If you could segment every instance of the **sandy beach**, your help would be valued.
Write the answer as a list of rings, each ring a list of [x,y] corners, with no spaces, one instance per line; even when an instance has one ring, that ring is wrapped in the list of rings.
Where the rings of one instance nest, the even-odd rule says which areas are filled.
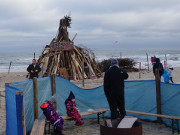
[[[0,104],[0,135],[4,135],[5,133],[6,120],[5,109],[5,90],[4,86],[6,82],[7,83],[23,81],[27,80],[26,76],[24,76],[28,73],[24,72],[16,72],[8,74],[6,73],[0,73]],[[85,119],[85,124],[82,126],[76,126],[74,125],[74,121],[65,121],[64,128],[64,134],[67,135],[71,135],[73,132],[73,135],[99,135],[100,131],[100,126],[96,124],[96,119]],[[171,128],[167,127],[163,124],[149,122],[141,121],[143,125],[143,135],[170,135],[171,133]],[[154,74],[153,76],[152,70],[148,71],[147,70],[143,70],[139,76],[139,72],[132,72],[128,73],[129,75],[128,81],[129,80],[153,80],[154,78]],[[101,86],[103,83],[103,78],[99,79],[95,79],[93,80],[91,79],[85,80],[85,87],[83,88],[93,88],[99,86]],[[174,82],[180,84],[180,76],[179,78],[180,71],[180,67],[176,67],[174,71],[174,75],[173,78]],[[75,84],[80,87],[82,87],[82,81],[71,81]]]

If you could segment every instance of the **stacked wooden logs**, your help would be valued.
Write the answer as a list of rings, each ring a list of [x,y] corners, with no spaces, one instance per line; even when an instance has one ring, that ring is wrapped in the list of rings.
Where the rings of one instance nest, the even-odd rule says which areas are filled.
[[[49,46],[47,45],[41,55],[38,60],[38,63],[42,69],[38,76],[42,77],[49,76],[49,75],[56,74],[57,76],[61,76],[65,78],[71,80],[69,79],[78,80],[82,80],[83,78],[84,77],[85,79],[95,77],[99,77],[100,73],[100,70],[98,70],[96,62],[94,56],[94,55],[91,51],[91,58],[90,55],[84,49],[76,46],[73,47],[75,48],[71,51],[51,51]],[[82,67],[84,67],[84,74],[85,75],[82,75],[83,71]],[[84,66],[83,65],[83,60],[84,62]]]
[[[71,17],[69,16],[65,16],[64,18],[60,19],[60,22],[57,34],[55,38],[51,41],[50,45],[46,45],[45,49],[44,50],[38,60],[38,64],[39,64],[42,70],[39,74],[40,77],[43,77],[48,76],[54,74],[61,76],[67,79],[81,80],[84,78],[89,78],[94,77],[98,75],[99,76],[100,71],[98,70],[97,65],[95,59],[94,53],[88,49],[75,46],[74,45],[73,41],[77,34],[76,34],[72,40],[69,39],[69,35],[66,27],[70,27],[71,21]],[[56,47],[52,49],[53,46],[62,46],[60,45],[66,43],[69,45],[71,41],[72,45],[71,49],[57,49]]]

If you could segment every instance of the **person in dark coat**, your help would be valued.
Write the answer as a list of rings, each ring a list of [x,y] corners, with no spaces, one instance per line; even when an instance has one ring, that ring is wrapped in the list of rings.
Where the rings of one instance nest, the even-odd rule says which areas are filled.
[[[155,76],[155,70],[156,68],[160,71],[159,72],[160,78],[164,72],[164,69],[162,63],[160,63],[160,59],[158,58],[156,58],[156,62],[153,66],[153,72]]]
[[[109,69],[105,72],[104,81],[104,90],[107,100],[108,101],[111,112],[111,119],[113,120],[117,119],[119,116],[119,112],[118,114],[117,107],[119,110],[121,115],[121,119],[123,119],[126,114],[125,108],[124,87],[124,80],[128,78],[128,75],[126,71],[120,68],[119,69],[118,61],[116,59],[112,59],[111,61],[111,65]]]
[[[32,78],[36,77],[38,78],[38,74],[41,70],[40,66],[36,63],[36,59],[33,59],[32,64],[29,65],[27,69],[27,71],[28,71],[30,75],[29,79],[34,79]]]

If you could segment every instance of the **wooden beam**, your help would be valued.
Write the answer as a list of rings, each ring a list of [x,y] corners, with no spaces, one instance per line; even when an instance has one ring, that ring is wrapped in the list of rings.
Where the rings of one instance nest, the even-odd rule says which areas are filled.
[[[35,76],[33,79],[33,83],[34,97],[34,119],[38,119],[38,94],[37,83],[37,79]]]
[[[82,85],[84,88],[84,58],[82,58]]]
[[[51,77],[52,91],[52,95],[56,94],[56,77],[54,73]],[[57,109],[56,102],[55,104],[55,111]]]
[[[77,35],[77,33],[76,33],[73,38],[72,41],[72,43]]]
[[[126,110],[126,112],[131,113],[133,113],[142,115],[153,116],[158,117],[171,119],[180,120],[180,117],[173,116],[165,115],[156,114],[150,113],[140,112],[136,111]]]
[[[156,67],[155,71],[155,75],[156,85],[156,98],[157,110],[157,114],[161,114],[161,99],[160,86],[160,78],[159,71]],[[157,119],[159,123],[161,122],[161,118],[159,116]]]

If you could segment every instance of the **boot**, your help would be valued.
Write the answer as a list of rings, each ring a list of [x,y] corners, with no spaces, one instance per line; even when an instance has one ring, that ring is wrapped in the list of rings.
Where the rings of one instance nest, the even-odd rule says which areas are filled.
[[[83,125],[85,123],[82,121],[76,121],[75,125]]]
[[[64,135],[62,131],[55,131],[55,135]]]
[[[83,125],[84,123],[85,122],[81,121],[80,120],[79,125]]]
[[[111,122],[113,128],[117,128],[118,124],[120,123],[121,119],[112,119]]]

